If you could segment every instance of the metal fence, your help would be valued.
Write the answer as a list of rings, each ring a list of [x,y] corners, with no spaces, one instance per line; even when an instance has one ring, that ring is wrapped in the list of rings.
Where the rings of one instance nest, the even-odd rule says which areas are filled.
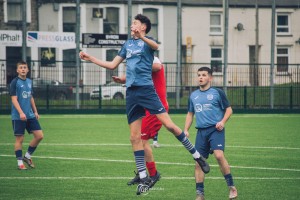
[[[271,68],[270,64],[228,64],[226,75],[221,69],[214,73],[213,86],[223,88],[223,78],[226,76],[227,84],[227,95],[234,109],[270,109],[271,105],[271,95],[273,92],[274,98],[273,104],[275,109],[300,109],[300,64],[291,64],[283,71],[275,65],[273,73],[271,73]],[[41,81],[34,88],[36,104],[39,109],[48,111],[55,110],[72,110],[76,109],[76,67],[74,62],[55,62],[55,64],[43,64],[38,61],[30,61],[30,74],[27,75],[36,82]],[[80,68],[79,106],[81,110],[125,109],[125,88],[121,85],[116,85],[109,83],[112,81],[111,76],[124,74],[125,69],[124,65],[113,71],[103,69],[91,63],[82,62]],[[197,89],[197,71],[200,66],[210,66],[210,63],[182,63],[179,71],[180,75],[180,85],[176,85],[177,81],[176,76],[177,71],[176,67],[176,63],[164,63],[169,105],[171,110],[178,109],[186,109],[189,95],[193,90]],[[7,91],[7,86],[9,82],[16,74],[6,74],[16,70],[4,70],[2,65],[0,77],[2,77],[2,83],[0,85],[0,110],[5,111],[10,110],[10,97]],[[176,91],[180,91],[180,99],[176,99]],[[61,95],[70,90],[72,89],[71,95]],[[52,80],[57,80],[62,83],[60,84]],[[272,79],[274,86],[270,85]]]

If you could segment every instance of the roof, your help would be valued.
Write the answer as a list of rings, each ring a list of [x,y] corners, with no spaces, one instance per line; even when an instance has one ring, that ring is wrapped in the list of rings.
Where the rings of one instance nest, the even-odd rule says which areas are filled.
[[[211,7],[222,7],[223,1],[224,0],[181,0],[182,6],[190,6]],[[176,5],[178,0],[132,0],[132,4],[148,4],[169,5]],[[231,7],[255,7],[256,0],[228,0],[230,8]],[[276,7],[296,8],[300,8],[300,0],[276,0]],[[123,4],[127,4],[129,0],[80,0],[81,3],[97,3],[114,4],[118,3]],[[40,3],[76,3],[76,0],[36,0]],[[273,0],[258,0],[258,3],[259,7],[271,7],[273,2]]]

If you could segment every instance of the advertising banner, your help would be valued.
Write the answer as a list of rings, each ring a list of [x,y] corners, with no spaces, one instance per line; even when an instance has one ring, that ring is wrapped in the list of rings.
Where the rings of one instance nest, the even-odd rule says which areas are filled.
[[[120,47],[126,42],[127,38],[127,34],[97,34],[85,33],[83,34],[82,35],[82,47],[85,48],[94,48],[113,47]]]
[[[0,30],[0,46],[22,46],[22,32],[20,31],[12,31]]]
[[[69,49],[76,48],[75,37],[75,33],[65,32],[42,32],[32,31],[28,31],[27,34],[27,46],[30,47],[53,47],[58,48]]]

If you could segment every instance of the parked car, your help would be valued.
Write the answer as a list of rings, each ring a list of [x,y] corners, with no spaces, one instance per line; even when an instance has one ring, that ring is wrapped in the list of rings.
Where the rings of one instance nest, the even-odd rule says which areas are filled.
[[[47,99],[45,98],[61,100],[71,99],[73,95],[73,87],[70,85],[64,84],[56,80],[50,80],[38,78],[39,79],[33,79],[33,92],[34,92],[33,96],[36,98],[40,98]]]
[[[8,90],[9,92],[8,87],[9,86],[6,86],[2,85],[4,86],[0,85],[0,95],[5,95],[9,93]]]
[[[126,95],[126,87],[124,84],[114,83],[116,82],[111,82],[105,85],[101,86],[100,85],[101,89],[101,95],[102,99],[124,99]],[[99,87],[95,87],[95,89],[94,87],[90,93],[90,99],[99,99]]]

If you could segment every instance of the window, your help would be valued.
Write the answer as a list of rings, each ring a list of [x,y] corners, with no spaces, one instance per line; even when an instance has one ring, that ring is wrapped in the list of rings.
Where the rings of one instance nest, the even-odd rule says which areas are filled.
[[[217,48],[213,47],[212,49],[211,47],[211,68],[213,71],[214,72],[222,72],[222,59],[223,61],[222,54],[222,50],[221,48]]]
[[[76,32],[76,7],[64,7],[63,10],[63,32]]]
[[[21,21],[22,17],[22,1],[20,0],[16,0],[14,1],[8,1],[7,4],[7,13],[8,15],[7,14],[8,21]]]
[[[68,50],[63,50],[63,82],[65,83],[72,84],[76,84],[77,71],[76,64],[77,55],[76,54],[76,49],[66,49]]]
[[[149,8],[145,8],[144,10],[143,8],[143,14],[149,18],[151,22],[151,29],[149,33],[147,35],[151,36],[152,37],[156,40],[159,41],[158,34],[158,9]]]
[[[277,16],[277,33],[280,34],[286,34],[290,33],[289,22],[289,15],[287,14],[282,13],[278,13]]]
[[[219,13],[214,12],[210,13],[210,34],[217,35],[223,34],[222,33],[222,14],[220,13]]]
[[[289,53],[288,48],[284,48],[280,47],[281,48],[277,48],[277,72],[288,72],[288,67],[289,61],[288,63],[289,58],[288,53]]]
[[[104,34],[118,34],[119,32],[119,8],[109,7],[107,7],[106,10],[106,19],[103,20],[103,26]]]
[[[24,1],[20,0],[7,0],[9,1],[4,1],[4,22],[12,23],[22,21],[22,2]],[[26,20],[29,24],[31,21],[31,2],[32,1],[28,0],[26,2],[27,11],[26,9]]]
[[[118,71],[117,69],[113,70],[108,70],[107,68],[106,73],[106,83],[112,82],[112,78],[110,77],[114,76],[118,76]],[[118,53],[118,50],[112,49],[110,49],[106,51],[106,60],[108,61],[112,61]]]

